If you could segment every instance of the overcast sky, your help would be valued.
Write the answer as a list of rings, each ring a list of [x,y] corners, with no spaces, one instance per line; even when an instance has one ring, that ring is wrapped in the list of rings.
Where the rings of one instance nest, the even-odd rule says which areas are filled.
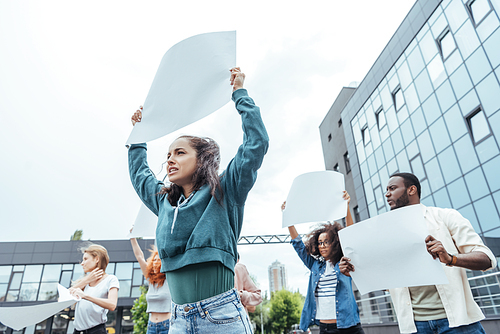
[[[280,207],[295,177],[302,173],[325,169],[319,134],[319,126],[342,87],[354,81],[361,81],[413,5],[415,0],[399,0],[241,1],[16,1],[0,0],[0,108],[2,117],[0,123],[1,156],[0,173],[0,242],[68,240],[76,229],[83,229],[83,239],[124,239],[136,216],[141,204],[129,181],[125,142],[132,128],[130,116],[144,101],[161,59],[166,51],[177,42],[200,33],[237,30],[237,63],[246,74],[245,86],[260,109],[270,137],[270,146],[257,181],[247,200],[242,235],[287,234],[287,229],[282,229]],[[212,137],[221,145],[223,167],[233,157],[242,139],[241,122],[232,102],[207,118],[149,144],[148,154],[151,169],[159,176],[169,144],[180,134],[192,134]],[[306,294],[308,273],[289,244],[257,246],[239,246],[242,261],[258,280],[262,290],[268,290],[267,267],[277,259],[287,266],[289,287]],[[311,226],[301,225],[298,233],[306,233]]]

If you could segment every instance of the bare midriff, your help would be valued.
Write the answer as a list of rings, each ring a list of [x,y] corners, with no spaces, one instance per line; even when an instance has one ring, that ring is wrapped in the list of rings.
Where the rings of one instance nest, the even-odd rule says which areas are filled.
[[[149,320],[155,323],[157,323],[170,319],[171,315],[171,313],[169,312],[163,313],[153,312],[152,312],[151,311]]]
[[[321,318],[320,323],[324,323],[329,324],[335,323],[337,322],[336,319],[332,319],[328,320],[324,319],[322,319]]]

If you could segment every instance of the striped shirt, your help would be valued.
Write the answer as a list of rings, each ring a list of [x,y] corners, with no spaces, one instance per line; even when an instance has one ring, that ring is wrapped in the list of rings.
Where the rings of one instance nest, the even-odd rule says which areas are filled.
[[[325,271],[321,276],[315,291],[316,303],[317,311],[316,315],[316,319],[321,320],[327,320],[336,319],[336,300],[335,298],[336,294],[337,278],[335,270],[333,265],[331,261],[327,261]]]

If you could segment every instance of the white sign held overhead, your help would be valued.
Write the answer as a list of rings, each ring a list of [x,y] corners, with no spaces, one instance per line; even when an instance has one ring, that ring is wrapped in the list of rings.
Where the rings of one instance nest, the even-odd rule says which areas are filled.
[[[282,215],[282,227],[290,226],[303,223],[314,222],[331,221],[343,218],[347,215],[347,201],[343,199],[343,192],[345,189],[343,174],[333,171],[320,171],[302,174],[295,178],[293,182],[286,201],[286,207]]]
[[[129,238],[136,238],[140,237],[145,238],[154,238],[155,236],[156,229],[158,218],[152,211],[143,204],[141,205],[132,230],[127,236]]]
[[[350,274],[359,290],[360,294],[365,294],[373,291],[394,288],[443,284],[449,284],[441,264],[438,259],[434,260],[427,251],[425,242],[428,232],[422,206],[418,204],[397,209],[371,218],[343,229],[338,232],[344,256],[350,258],[355,270]]]
[[[230,69],[236,65],[236,31],[231,31],[200,34],[186,39],[176,44],[167,51],[161,62],[143,106],[143,120],[135,125],[128,139],[127,144],[147,142],[159,138],[199,120],[221,108],[230,101],[232,89],[229,83]]]

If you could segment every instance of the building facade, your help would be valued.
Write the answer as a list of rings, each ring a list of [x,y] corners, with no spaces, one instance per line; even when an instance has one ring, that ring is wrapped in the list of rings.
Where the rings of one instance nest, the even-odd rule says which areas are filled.
[[[500,168],[500,0],[418,0],[415,4],[357,89],[352,93],[340,112],[331,109],[320,127],[326,169],[333,169],[336,164],[350,166],[343,171],[352,180],[359,218],[364,219],[389,211],[384,195],[389,176],[396,172],[411,172],[418,176],[422,185],[422,204],[430,206],[455,208],[472,223],[474,228],[496,255],[500,257],[500,178],[497,174]],[[474,296],[486,315],[500,315],[500,300],[496,296],[500,290],[497,271],[482,277],[480,272],[468,272]],[[378,295],[357,297],[370,305],[360,311],[377,322],[394,321],[389,298],[382,292]],[[345,148],[331,140],[343,136],[346,144]]]
[[[0,243],[0,307],[10,307],[25,306],[56,301],[58,296],[57,289],[58,283],[68,288],[72,281],[84,276],[80,263],[83,254],[78,249],[89,242],[75,241],[60,241],[58,242],[8,242]],[[105,247],[108,251],[110,262],[106,270],[108,274],[116,275],[120,282],[118,304],[116,310],[108,313],[107,330],[109,334],[132,333],[133,329],[131,310],[135,299],[140,296],[139,286],[146,284],[139,266],[135,259],[129,240],[94,241]],[[36,325],[28,327],[20,331],[14,331],[0,323],[0,334],[47,334],[51,333],[66,334],[73,334],[73,325],[74,311],[68,308]],[[138,240],[141,247],[145,253],[153,244],[155,240]]]
[[[285,265],[277,260],[271,264],[268,268],[269,288],[270,293],[272,293],[283,289],[287,289],[287,274]]]

